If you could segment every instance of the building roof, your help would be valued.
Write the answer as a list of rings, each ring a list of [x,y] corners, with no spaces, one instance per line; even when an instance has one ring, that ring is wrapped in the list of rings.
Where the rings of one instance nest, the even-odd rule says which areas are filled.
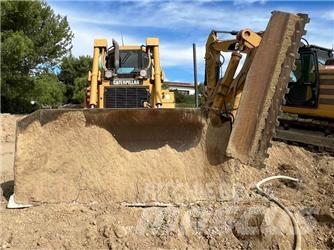
[[[183,87],[190,88],[194,88],[194,84],[193,83],[179,82],[175,82],[165,81],[164,84],[165,84],[169,87]]]

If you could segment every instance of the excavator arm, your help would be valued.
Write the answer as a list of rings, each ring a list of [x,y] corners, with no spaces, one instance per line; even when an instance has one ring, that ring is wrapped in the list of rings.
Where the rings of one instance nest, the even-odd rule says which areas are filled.
[[[207,39],[205,59],[206,61],[206,78],[205,80],[207,92],[206,97],[206,108],[209,112],[209,115],[212,123],[217,124],[222,117],[230,119],[234,117],[240,99],[239,97],[242,90],[244,79],[241,81],[237,78],[234,82],[234,77],[242,57],[242,53],[246,53],[247,55],[251,55],[250,51],[258,47],[261,41],[261,36],[249,29],[245,29],[238,32],[234,31],[229,32],[221,31],[212,31]],[[221,79],[220,74],[222,63],[220,59],[222,57],[220,52],[232,52],[230,60],[224,75]],[[221,40],[217,37],[218,33],[228,33],[235,36],[235,39],[229,40]]]
[[[301,38],[304,34],[304,26],[309,20],[306,14],[293,14],[274,11],[265,32],[256,33],[249,29],[230,33],[237,36],[232,40],[219,40],[216,32],[211,32],[207,40],[205,57],[206,61],[205,71],[206,99],[204,108],[213,126],[219,126],[225,122],[232,122],[232,128],[226,151],[228,157],[236,158],[243,162],[256,164],[263,163],[271,139],[276,126],[277,118],[289,79],[289,75],[292,69]],[[231,58],[223,76],[220,77],[221,64],[220,57],[220,52],[231,52]],[[243,54],[247,55],[242,68],[236,76],[236,72]]]
[[[206,43],[205,62],[205,80],[206,90],[207,90],[206,94],[208,97],[212,95],[217,83],[218,77],[219,79],[219,74],[222,63],[220,59],[221,55],[221,51],[228,51],[229,47],[234,45],[238,41],[234,40],[227,40],[223,41],[218,39],[216,31],[212,31],[209,35]]]

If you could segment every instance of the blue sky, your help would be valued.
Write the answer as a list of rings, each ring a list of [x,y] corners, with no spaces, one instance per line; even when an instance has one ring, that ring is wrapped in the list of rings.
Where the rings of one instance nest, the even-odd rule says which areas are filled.
[[[334,41],[334,1],[263,1],[250,0],[220,1],[157,1],[142,0],[138,1],[47,1],[57,13],[67,17],[74,35],[72,54],[76,56],[83,55],[92,55],[92,46],[94,38],[107,38],[110,42],[113,37],[121,43],[121,33],[125,44],[145,44],[145,38],[151,36],[160,37],[161,63],[167,79],[173,81],[184,81],[189,82],[193,81],[192,54],[192,43],[197,43],[199,81],[203,81],[204,73],[204,48],[207,37],[212,29],[223,30],[239,30],[245,28],[250,28],[256,31],[264,30],[273,10],[279,10],[297,13],[308,13],[312,21],[306,26],[307,32],[306,38],[312,44],[316,44],[325,47],[332,48]]]

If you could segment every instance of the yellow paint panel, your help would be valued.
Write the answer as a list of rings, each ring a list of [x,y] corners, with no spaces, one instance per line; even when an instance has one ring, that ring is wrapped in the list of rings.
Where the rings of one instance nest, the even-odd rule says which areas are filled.
[[[334,105],[329,105],[319,104],[317,108],[296,107],[292,107],[284,106],[282,108],[283,112],[298,114],[324,118],[329,118],[334,119]]]
[[[162,107],[165,108],[175,108],[175,99],[174,92],[172,92],[168,90],[162,90]]]
[[[94,42],[94,47],[107,47],[107,40],[105,39],[95,39]]]
[[[320,74],[320,80],[324,79],[323,80],[329,79],[330,80],[334,80],[334,76],[332,75],[324,75]]]
[[[146,45],[149,46],[158,46],[159,44],[159,39],[155,37],[148,37],[146,40]]]
[[[110,81],[108,80],[103,80],[102,83],[103,86],[110,86]]]
[[[334,95],[321,95],[318,97],[325,99],[334,99]]]
[[[104,87],[103,85],[99,85],[99,98],[98,102],[99,104],[99,108],[104,108]]]
[[[334,85],[320,85],[320,89],[334,89]]]
[[[319,69],[319,73],[322,74],[333,75],[334,73],[334,67],[332,66],[328,66],[330,65],[326,66],[323,68],[323,67]]]

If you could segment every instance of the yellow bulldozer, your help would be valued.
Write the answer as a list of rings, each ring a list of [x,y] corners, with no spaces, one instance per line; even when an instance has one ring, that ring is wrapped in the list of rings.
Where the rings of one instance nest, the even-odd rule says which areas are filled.
[[[89,85],[86,96],[86,108],[141,108],[145,107],[156,108],[175,108],[174,93],[168,90],[162,89],[163,76],[163,72],[160,65],[159,44],[159,39],[151,37],[146,39],[146,46],[121,46],[113,39],[112,46],[108,48],[107,40],[103,39],[96,39],[94,42],[94,47],[92,69],[89,73],[88,77]]]
[[[118,204],[167,203],[179,204],[188,202],[225,200],[223,191],[231,188],[222,188],[223,183],[229,183],[226,168],[232,160],[257,166],[263,162],[276,125],[279,110],[304,31],[304,27],[308,20],[307,15],[274,11],[264,32],[254,32],[249,29],[231,33],[235,36],[230,40],[219,40],[216,30],[210,33],[206,46],[206,99],[204,108],[174,108],[173,102],[169,102],[161,89],[161,74],[157,39],[148,39],[145,47],[120,47],[114,40],[112,48],[108,48],[104,40],[95,41],[92,73],[88,76],[90,81],[89,96],[86,109],[69,109],[39,110],[27,116],[17,123],[15,162],[15,188],[10,204],[32,204],[66,202],[76,202],[85,203],[98,202]],[[220,76],[222,51],[232,52],[230,61],[224,74]],[[247,56],[239,74],[237,68],[242,56]],[[138,97],[138,93],[143,93],[144,98]]]

